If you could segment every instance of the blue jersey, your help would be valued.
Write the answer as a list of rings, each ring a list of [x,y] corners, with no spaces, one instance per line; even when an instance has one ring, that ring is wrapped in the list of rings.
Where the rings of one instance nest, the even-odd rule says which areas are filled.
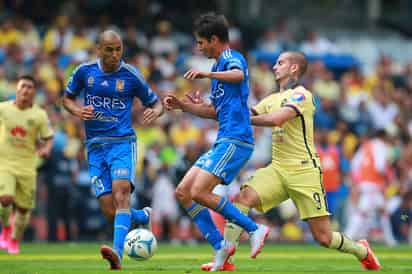
[[[84,91],[84,105],[92,105],[94,108],[94,118],[90,120],[85,121],[86,137],[87,143],[103,142],[115,139],[119,137],[134,137],[135,135],[132,125],[131,113],[134,97],[138,97],[144,106],[149,107],[158,102],[158,97],[149,87],[137,69],[131,65],[127,64],[122,61],[117,71],[110,73],[105,73],[100,64],[100,60],[81,64],[74,71],[69,81],[65,92],[72,96],[77,96],[80,92]]]
[[[251,125],[249,110],[247,103],[249,94],[249,81],[247,63],[243,56],[237,51],[230,49],[225,49],[222,53],[212,68],[212,72],[217,72],[230,70],[236,68],[242,70],[244,75],[243,81],[236,83],[225,82],[212,79],[211,84],[211,94],[210,98],[214,106],[219,124],[217,140],[218,141],[224,138],[234,139],[251,144],[253,144],[253,133]]]

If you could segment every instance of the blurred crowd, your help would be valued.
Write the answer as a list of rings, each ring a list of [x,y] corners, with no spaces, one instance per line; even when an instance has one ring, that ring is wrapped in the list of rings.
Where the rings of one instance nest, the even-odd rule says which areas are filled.
[[[258,51],[276,55],[285,50],[301,50],[314,57],[302,83],[315,94],[317,110],[315,116],[315,139],[322,162],[325,188],[334,224],[355,238],[365,234],[370,238],[391,245],[401,242],[412,242],[412,141],[412,60],[403,64],[394,63],[390,56],[382,54],[373,67],[363,68],[361,60],[353,66],[343,67],[327,65],[320,56],[327,55],[339,55],[341,51],[338,46],[315,31],[307,31],[298,39],[288,31],[287,25],[265,29],[252,48],[244,48],[242,37],[248,35],[234,25],[230,30],[230,40],[232,47],[241,51],[248,57],[251,89],[249,106],[253,105],[277,89],[271,69],[275,61],[258,58],[252,53]],[[16,76],[31,73],[39,82],[36,102],[46,108],[55,131],[55,143],[52,156],[39,164],[38,195],[37,206],[27,238],[38,240],[86,240],[105,239],[108,228],[91,191],[83,143],[84,135],[82,122],[64,111],[60,102],[68,76],[78,64],[96,58],[96,37],[103,29],[112,28],[121,32],[124,39],[124,59],[139,69],[154,91],[163,96],[169,91],[183,97],[185,92],[199,90],[207,98],[209,82],[202,80],[190,82],[183,79],[183,72],[192,67],[208,71],[213,63],[196,51],[193,34],[177,30],[172,21],[160,20],[153,22],[156,32],[150,32],[127,20],[121,27],[114,26],[105,16],[94,24],[87,23],[80,17],[73,18],[62,15],[54,18],[53,23],[41,28],[28,19],[14,16],[4,17],[0,22],[0,100],[8,100],[14,97]],[[177,243],[195,243],[200,240],[198,233],[177,203],[174,194],[175,187],[186,171],[202,152],[207,150],[215,138],[217,130],[217,122],[202,119],[180,112],[167,112],[152,126],[143,126],[140,122],[141,105],[137,101],[133,112],[134,124],[138,137],[138,160],[136,190],[133,195],[133,207],[152,206],[154,211],[154,229],[159,238]],[[257,220],[270,224],[272,229],[271,238],[277,241],[311,241],[306,224],[300,220],[292,203],[287,202],[263,215],[255,211],[251,213]],[[269,164],[271,157],[271,129],[255,128],[255,151],[247,166],[230,187],[218,187],[215,191],[233,198],[241,185],[254,170]],[[368,160],[383,163],[376,171],[379,177],[368,178]],[[363,197],[372,193],[376,205],[362,202]],[[370,189],[361,185],[374,180],[377,187]],[[369,149],[370,144],[378,144],[380,150]],[[367,220],[367,224],[359,225],[359,222]]]

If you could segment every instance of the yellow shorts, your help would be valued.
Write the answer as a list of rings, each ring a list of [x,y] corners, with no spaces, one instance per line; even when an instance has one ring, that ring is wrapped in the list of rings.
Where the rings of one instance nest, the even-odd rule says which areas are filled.
[[[14,197],[15,203],[17,207],[28,209],[31,209],[35,207],[36,180],[36,173],[16,173],[4,170],[0,170],[0,196],[9,195]]]
[[[291,198],[298,209],[301,219],[305,219],[322,216],[330,215],[327,209],[326,196],[322,183],[322,174],[320,168],[309,168],[297,171],[289,171],[269,165],[269,166],[257,170],[251,178],[242,185],[242,188],[248,186],[254,189],[260,198],[261,204],[257,211],[265,212],[281,203],[289,198]]]

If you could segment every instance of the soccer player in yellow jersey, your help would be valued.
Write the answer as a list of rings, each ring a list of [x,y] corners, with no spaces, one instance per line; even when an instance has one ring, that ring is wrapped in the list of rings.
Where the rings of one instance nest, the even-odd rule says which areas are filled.
[[[37,155],[41,157],[46,157],[50,155],[53,143],[53,132],[46,112],[38,106],[34,104],[36,85],[35,80],[30,76],[26,75],[20,77],[17,82],[16,99],[0,103],[0,218],[2,225],[2,233],[0,236],[0,248],[7,249],[10,254],[19,254],[19,241],[23,235],[24,230],[29,221],[31,209],[35,206]],[[16,210],[13,224],[9,224],[9,218],[14,203]]]
[[[355,243],[341,233],[332,231],[322,181],[322,172],[319,159],[315,149],[313,138],[313,119],[315,108],[312,93],[298,83],[300,78],[306,71],[308,64],[304,54],[297,52],[285,52],[280,55],[273,69],[280,91],[265,98],[253,108],[252,124],[256,126],[272,127],[272,162],[267,166],[257,170],[253,176],[243,185],[240,193],[235,199],[235,205],[243,212],[247,214],[252,207],[261,212],[265,212],[284,201],[291,198],[298,209],[301,219],[307,221],[313,236],[322,246],[355,255],[362,263],[366,269],[377,270],[381,267],[365,239]],[[241,229],[233,223],[227,223],[225,227],[225,238],[233,242],[237,241],[241,233]],[[226,261],[221,270],[234,269],[233,264]],[[202,265],[202,270],[209,270],[211,263]]]

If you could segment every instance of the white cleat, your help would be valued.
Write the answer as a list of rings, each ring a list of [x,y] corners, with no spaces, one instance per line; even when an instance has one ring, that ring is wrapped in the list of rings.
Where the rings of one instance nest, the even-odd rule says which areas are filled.
[[[220,271],[224,265],[228,260],[235,252],[236,248],[236,245],[226,240],[223,240],[222,243],[221,248],[215,252],[215,255],[213,267],[209,270],[212,272],[216,271]]]
[[[257,230],[250,233],[249,232],[250,237],[251,249],[251,253],[250,257],[254,259],[256,258],[256,257],[261,251],[264,245],[264,242],[267,237],[269,233],[269,229],[266,225],[258,224],[258,228]]]
[[[152,208],[150,207],[144,207],[142,210],[148,215],[149,219],[148,223],[146,224],[142,224],[141,227],[142,228],[152,231]]]

